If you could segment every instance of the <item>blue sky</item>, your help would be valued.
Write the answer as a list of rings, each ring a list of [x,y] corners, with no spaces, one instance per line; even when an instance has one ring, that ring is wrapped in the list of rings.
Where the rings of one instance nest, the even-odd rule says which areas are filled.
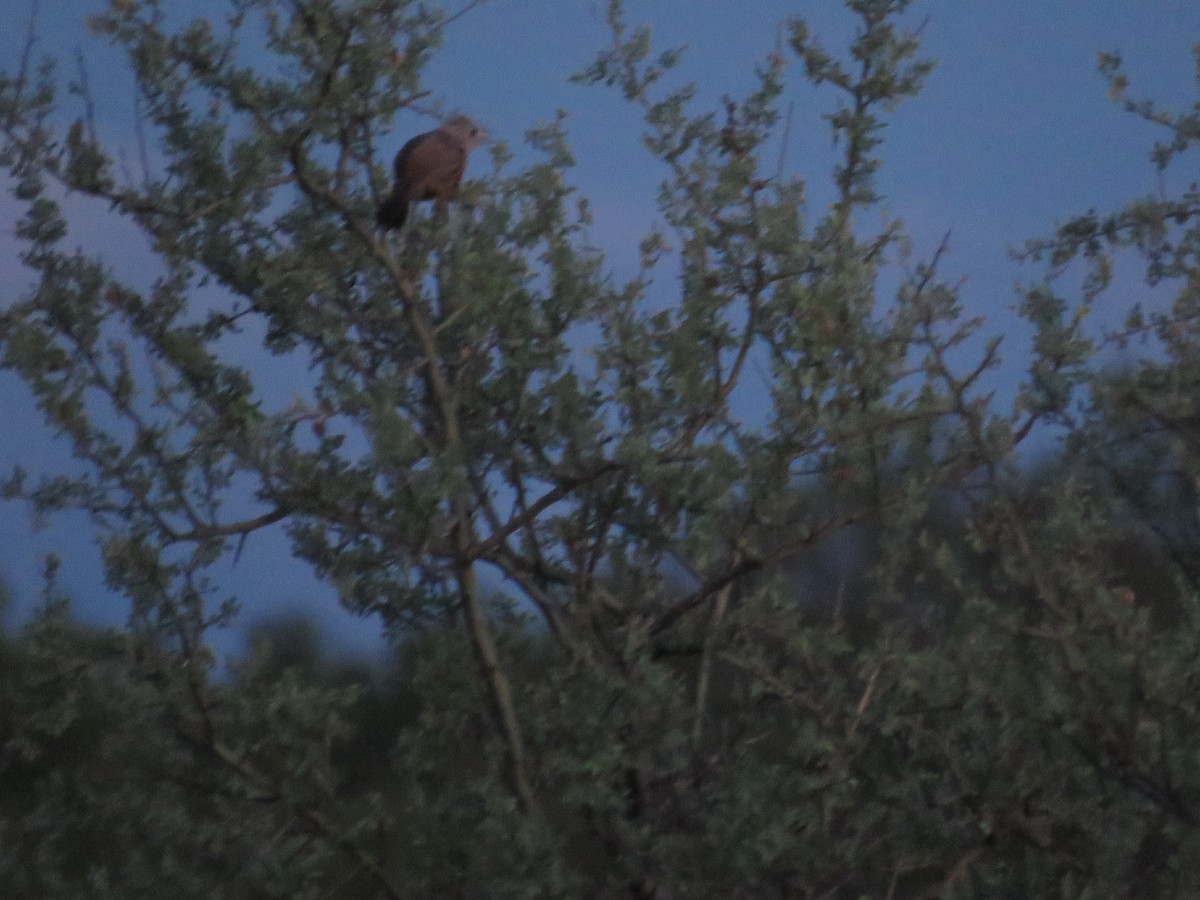
[[[888,212],[905,220],[919,253],[929,254],[948,230],[952,235],[945,273],[967,278],[962,295],[969,311],[989,317],[988,333],[1004,333],[1009,382],[1020,373],[1022,329],[1011,312],[1014,283],[1037,275],[1009,260],[1008,249],[1087,208],[1112,209],[1130,198],[1200,179],[1194,163],[1160,178],[1147,160],[1157,131],[1112,106],[1095,66],[1098,51],[1118,51],[1125,60],[1135,92],[1179,109],[1198,99],[1191,45],[1200,40],[1200,3],[1189,0],[918,0],[909,13],[914,24],[924,20],[924,54],[940,61],[921,96],[898,109],[888,130],[881,184]],[[595,242],[609,253],[615,271],[628,271],[640,237],[655,220],[654,196],[661,174],[640,150],[637,115],[613,92],[568,82],[607,42],[603,0],[492,0],[456,22],[427,73],[427,85],[452,108],[472,114],[522,157],[521,134],[565,109],[578,163],[574,182],[596,211]],[[650,24],[658,46],[688,45],[679,78],[698,81],[700,102],[716,106],[720,95],[746,92],[753,62],[773,48],[777,23],[787,15],[805,17],[827,48],[837,49],[854,29],[854,19],[834,0],[639,0],[628,3],[629,20]],[[23,506],[0,503],[0,575],[24,603],[36,591],[40,555],[52,549],[64,557],[63,584],[88,617],[121,622],[125,610],[99,588],[98,563],[86,523],[69,517],[35,534]],[[102,4],[75,0],[41,0],[39,50],[63,53],[64,72],[72,72],[74,48],[82,47],[94,87],[101,132],[131,151],[132,92],[118,54],[89,38],[82,20]],[[258,538],[227,577],[243,596],[262,598],[249,617],[287,609],[312,613],[354,645],[367,643],[375,625],[347,622],[328,593],[287,560],[285,542],[279,534]],[[65,454],[47,437],[20,383],[0,371],[0,470],[17,461],[36,471],[61,462]],[[825,197],[831,138],[819,115],[830,110],[831,94],[805,88],[794,66],[790,99],[796,106],[787,168],[809,179],[812,198]],[[78,242],[102,252],[117,270],[146,266],[146,251],[134,234],[108,224],[102,211],[74,205],[81,218]],[[25,283],[11,234],[14,209],[6,192],[0,199],[0,304],[9,303]],[[0,42],[0,67],[15,69],[28,16],[29,0],[8,0]],[[186,17],[224,10],[221,0],[164,0],[164,6]],[[414,116],[396,122],[396,145],[429,123]]]

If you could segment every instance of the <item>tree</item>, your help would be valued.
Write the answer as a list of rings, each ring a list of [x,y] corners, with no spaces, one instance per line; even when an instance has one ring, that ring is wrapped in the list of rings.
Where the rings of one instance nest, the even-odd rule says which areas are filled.
[[[6,479],[6,492],[43,510],[85,509],[102,533],[107,579],[130,599],[129,628],[94,640],[50,611],[8,658],[18,677],[2,778],[30,792],[3,821],[5,879],[32,894],[456,897],[1190,896],[1198,794],[1193,510],[1138,510],[1161,438],[1193,475],[1191,383],[1157,361],[1118,377],[1097,369],[1082,301],[1063,300],[1050,279],[1029,289],[1023,307],[1039,331],[1028,382],[1010,413],[993,408],[985,386],[1000,340],[961,363],[981,329],[929,261],[910,260],[901,223],[879,219],[875,182],[887,113],[918,91],[930,68],[906,22],[907,0],[847,0],[858,31],[844,54],[826,51],[799,19],[784,23],[788,42],[759,65],[754,91],[698,111],[690,87],[666,88],[674,61],[609,3],[613,45],[579,78],[616,89],[644,114],[646,149],[666,173],[658,203],[666,227],[645,237],[639,275],[618,284],[587,240],[588,206],[567,184],[571,158],[561,120],[528,134],[542,161],[517,171],[503,147],[451,217],[414,220],[395,241],[371,225],[388,177],[380,137],[396,111],[426,97],[420,72],[449,18],[406,0],[238,0],[225,18],[172,26],[154,1],[115,0],[94,27],[127,51],[163,175],[121,179],[85,116],[58,136],[55,74],[26,66],[0,80],[1,155],[24,211],[16,227],[37,284],[0,319],[2,363],[27,381],[49,424],[70,441],[83,473]],[[286,528],[296,561],[337,587],[342,603],[394,632],[405,656],[400,685],[387,703],[310,666],[250,661],[227,679],[215,673],[205,634],[234,615],[205,572],[262,528]],[[1149,323],[1180,362],[1193,358],[1196,197],[1074,223],[1032,249],[1059,263],[1129,241],[1152,254],[1152,274],[1184,282],[1177,308]],[[836,99],[829,121],[841,151],[829,210],[809,208],[804,179],[767,164],[787,123],[784,73],[791,57]],[[150,284],[122,283],[102,261],[68,249],[58,189],[99,197],[145,233],[163,268]],[[272,408],[234,344],[245,334],[308,370],[301,401]],[[1059,428],[1068,440],[1047,478],[1026,478],[1016,452],[1038,427]],[[1141,597],[1129,584],[1138,559],[1172,567],[1161,597]],[[671,261],[680,267],[671,304],[648,302],[651,278]],[[1185,151],[1195,143],[1195,122],[1151,109]],[[828,562],[850,557],[864,572],[829,582]],[[113,841],[90,847],[77,836],[116,822]],[[382,738],[362,712],[394,705]],[[738,399],[760,390],[761,422]],[[389,765],[369,757],[386,738]]]

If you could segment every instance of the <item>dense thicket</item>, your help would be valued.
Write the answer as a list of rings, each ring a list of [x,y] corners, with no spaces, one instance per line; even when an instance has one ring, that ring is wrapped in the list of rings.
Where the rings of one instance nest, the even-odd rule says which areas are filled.
[[[383,135],[396,112],[427,97],[421,74],[447,20],[408,0],[236,0],[221,17],[174,26],[151,0],[115,0],[95,29],[128,50],[153,159],[138,179],[121,174],[86,116],[65,129],[54,70],[28,62],[0,76],[0,159],[10,176],[31,289],[0,311],[0,353],[79,460],[69,474],[11,472],[3,487],[43,511],[84,509],[97,524],[109,583],[129,598],[129,627],[101,633],[73,627],[50,581],[44,614],[0,647],[0,881],[17,896],[410,897],[1195,897],[1200,805],[1200,619],[1197,540],[1200,192],[1138,200],[1111,215],[1087,214],[1027,248],[1047,274],[1019,298],[1036,338],[1014,407],[1001,410],[987,391],[999,344],[937,275],[941,250],[923,263],[907,257],[903,223],[880,220],[876,187],[886,118],[928,75],[902,0],[846,0],[858,28],[849,48],[824,50],[800,19],[783,23],[788,44],[759,64],[755,91],[707,111],[668,78],[673,62],[610,3],[613,45],[579,77],[616,90],[643,112],[648,163],[662,166],[661,229],[642,241],[642,271],[620,283],[588,240],[588,205],[568,186],[571,156],[560,121],[528,134],[540,161],[518,169],[502,146],[447,219],[418,216],[397,239],[373,230],[372,208],[388,185]],[[381,675],[324,666],[304,630],[279,631],[226,673],[214,666],[209,633],[257,598],[226,602],[206,573],[266,527],[287,529],[294,558],[396,638],[396,658]],[[827,87],[840,157],[827,210],[805,204],[807,174],[776,166],[793,62],[807,80]],[[59,201],[64,188],[96,197],[143,231],[162,268],[137,284],[76,249]],[[1200,150],[1200,119],[1131,98],[1118,59],[1101,59],[1119,101],[1164,129],[1157,165]],[[1143,265],[1152,299],[1107,334],[1088,315],[1120,265]],[[273,404],[244,352],[248,337],[303,372],[287,405]],[[1114,373],[1096,362],[1106,347],[1138,340],[1140,360]],[[1035,468],[1025,447],[1033,434],[1055,450]]]

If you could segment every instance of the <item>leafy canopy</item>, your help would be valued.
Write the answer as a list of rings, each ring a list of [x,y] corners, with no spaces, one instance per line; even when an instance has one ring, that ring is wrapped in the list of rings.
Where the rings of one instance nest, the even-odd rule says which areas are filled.
[[[27,896],[545,897],[1193,896],[1200,767],[1196,601],[1198,195],[1139,201],[1112,215],[1088,214],[1027,249],[1051,265],[1019,301],[1035,332],[1028,374],[1011,411],[991,402],[986,381],[1001,348],[937,272],[945,246],[923,261],[879,204],[887,116],[929,76],[907,0],[846,0],[857,29],[847,48],[825,48],[800,18],[783,22],[781,44],[757,64],[753,89],[706,110],[672,77],[679,51],[660,52],[611,0],[612,45],[577,77],[616,90],[642,114],[648,163],[660,168],[659,224],[642,239],[639,272],[620,281],[589,241],[589,205],[572,187],[565,117],[530,130],[528,166],[499,146],[447,218],[417,216],[396,239],[373,229],[397,112],[438,105],[421,76],[455,17],[408,0],[232,0],[214,17],[179,23],[158,0],[114,0],[93,28],[129,54],[147,152],[136,176],[98,139],[85,82],[64,102],[54,66],[27,57],[0,77],[0,161],[7,169],[30,289],[0,311],[0,365],[22,378],[79,463],[69,473],[9,473],[3,491],[42,512],[85,510],[99,531],[108,583],[129,598],[128,628],[95,635],[70,624],[51,576],[44,615],[3,647],[0,865],[10,889]],[[283,528],[295,559],[396,637],[398,661],[386,682],[322,666],[296,631],[221,673],[208,636],[257,597],[224,598],[211,572],[264,529]],[[789,70],[825,89],[838,153],[829,208],[814,208],[787,151]],[[156,269],[132,281],[73,245],[63,192],[94,198],[145,235]],[[1087,314],[1120,257],[1142,254],[1148,281],[1176,292],[1167,310],[1133,310],[1120,334],[1097,334]],[[1118,59],[1102,58],[1117,99],[1166,130],[1157,163],[1197,151],[1196,117],[1131,100]],[[1116,374],[1094,362],[1106,345],[1141,337],[1152,344],[1140,362]],[[1061,452],[1038,473],[1021,469],[1018,455],[1033,433],[1061,436]],[[285,399],[258,369],[270,355],[297,373]],[[1078,299],[1057,274],[1084,267]]]

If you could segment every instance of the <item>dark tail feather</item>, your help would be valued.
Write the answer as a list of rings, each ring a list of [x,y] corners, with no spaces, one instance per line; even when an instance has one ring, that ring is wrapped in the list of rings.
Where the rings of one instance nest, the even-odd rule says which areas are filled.
[[[385,230],[398,229],[403,225],[407,217],[409,203],[407,197],[397,191],[390,196],[379,206],[376,216],[377,225]]]

